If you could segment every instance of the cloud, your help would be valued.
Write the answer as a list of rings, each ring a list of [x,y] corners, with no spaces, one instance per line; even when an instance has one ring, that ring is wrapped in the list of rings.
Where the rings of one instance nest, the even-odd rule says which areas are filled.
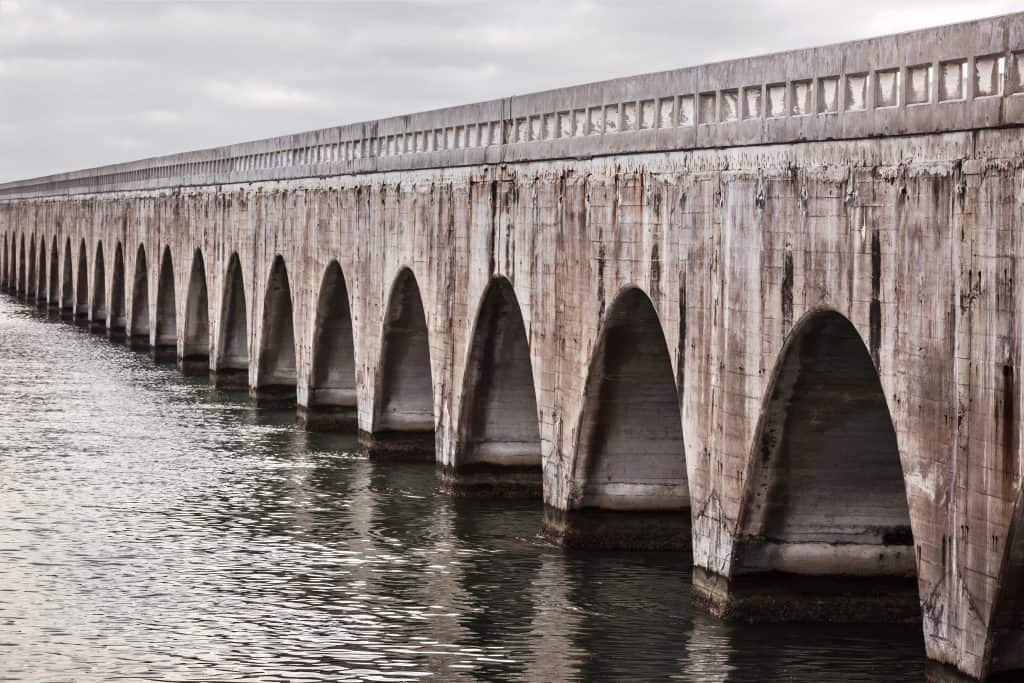
[[[264,137],[722,59],[835,42],[1013,11],[1017,2],[994,0],[966,3],[961,0],[864,0],[860,1],[747,0],[518,0],[514,3],[482,3],[475,0],[370,0],[283,2],[0,0],[0,180],[21,178]]]
[[[242,109],[278,111],[307,111],[323,107],[325,103],[313,94],[297,89],[278,84],[257,81],[235,82],[220,80],[210,80],[202,83],[200,90],[212,99],[230,107]]]

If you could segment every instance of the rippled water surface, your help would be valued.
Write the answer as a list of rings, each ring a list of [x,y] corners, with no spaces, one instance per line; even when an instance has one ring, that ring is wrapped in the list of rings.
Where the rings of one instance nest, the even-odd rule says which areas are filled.
[[[62,681],[465,680],[921,681],[924,651],[917,627],[734,626],[691,610],[689,559],[679,554],[566,554],[537,538],[542,513],[538,503],[455,500],[433,493],[433,467],[372,463],[355,453],[353,438],[307,434],[293,426],[293,412],[258,411],[243,394],[210,391],[204,378],[184,378],[176,369],[59,322],[49,322],[6,297],[0,301],[0,680]]]

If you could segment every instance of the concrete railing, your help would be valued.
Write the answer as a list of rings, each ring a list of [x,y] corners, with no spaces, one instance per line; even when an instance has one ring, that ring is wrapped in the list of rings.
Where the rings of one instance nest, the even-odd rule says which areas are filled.
[[[1024,124],[1024,12],[1000,17],[894,35],[587,84],[521,96],[20,181],[0,185],[0,199],[239,183],[309,177],[635,153],[930,133]]]

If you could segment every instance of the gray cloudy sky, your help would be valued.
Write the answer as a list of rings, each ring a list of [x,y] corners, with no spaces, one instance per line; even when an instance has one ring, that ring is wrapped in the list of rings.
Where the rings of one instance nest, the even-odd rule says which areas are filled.
[[[761,0],[518,0],[507,2],[465,0],[127,1],[0,0],[0,181],[40,175],[573,84],[791,48],[804,47],[1016,11],[1022,3],[999,0]]]

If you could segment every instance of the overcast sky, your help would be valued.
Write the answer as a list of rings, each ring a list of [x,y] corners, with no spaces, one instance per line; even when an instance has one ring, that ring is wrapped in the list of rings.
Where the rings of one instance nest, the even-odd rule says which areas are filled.
[[[419,0],[195,1],[191,2],[0,0],[0,181],[35,176],[586,82],[786,49],[805,47],[1016,11],[1024,3],[995,0],[764,0],[760,2],[667,0]]]

